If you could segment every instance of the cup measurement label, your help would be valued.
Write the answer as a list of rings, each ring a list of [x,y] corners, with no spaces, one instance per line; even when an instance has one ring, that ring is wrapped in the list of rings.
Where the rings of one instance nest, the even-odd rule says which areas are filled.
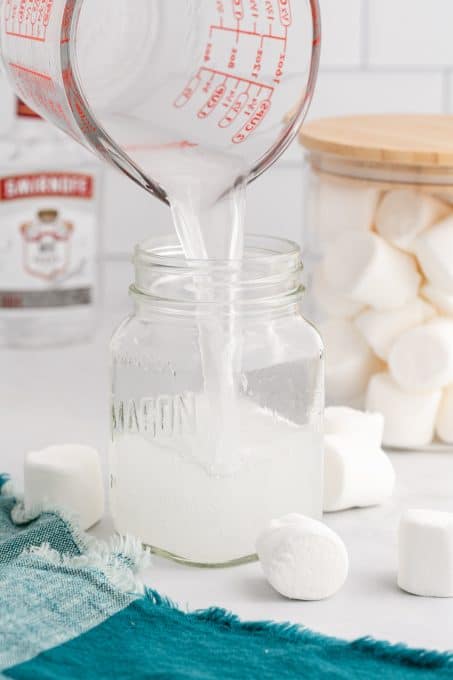
[[[216,0],[216,16],[209,29],[209,34],[204,51],[203,62],[174,102],[175,108],[182,108],[191,104],[199,121],[215,117],[219,128],[227,129],[232,128],[232,143],[241,144],[257,129],[271,109],[274,92],[281,82],[285,70],[288,33],[292,23],[291,0],[220,0]]]

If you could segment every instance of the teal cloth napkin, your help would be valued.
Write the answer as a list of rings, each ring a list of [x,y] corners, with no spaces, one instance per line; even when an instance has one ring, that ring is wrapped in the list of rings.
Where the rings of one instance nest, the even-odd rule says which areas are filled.
[[[299,626],[264,622],[244,623],[232,614],[216,608],[186,614],[154,591],[144,589],[136,575],[148,557],[135,540],[114,539],[108,546],[81,533],[74,522],[62,512],[50,508],[35,518],[27,517],[22,503],[15,498],[7,476],[0,477],[0,677],[27,680],[81,679],[86,680],[107,678],[172,680],[319,679],[411,680],[453,678],[453,655],[407,648],[364,639],[351,643],[318,635]]]

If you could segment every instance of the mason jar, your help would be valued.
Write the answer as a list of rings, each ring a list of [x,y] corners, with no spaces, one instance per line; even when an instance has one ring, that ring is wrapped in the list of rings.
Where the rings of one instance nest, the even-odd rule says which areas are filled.
[[[323,346],[317,330],[301,315],[301,257],[298,245],[279,239],[255,236],[247,238],[243,261],[193,261],[184,259],[181,247],[172,239],[149,240],[138,246],[135,255],[135,282],[130,289],[135,311],[123,322],[112,339],[112,430],[110,460],[111,503],[115,528],[121,535],[134,534],[156,552],[193,564],[215,566],[243,562],[255,557],[255,540],[271,519],[293,512],[320,519],[322,514],[322,478]]]
[[[378,115],[319,120],[305,126],[300,140],[308,150],[307,216],[304,230],[309,287],[306,314],[318,324],[326,346],[326,389],[328,404],[352,406],[382,413],[385,418],[384,444],[390,448],[411,449],[450,448],[453,443],[453,119],[448,116],[418,116]]]

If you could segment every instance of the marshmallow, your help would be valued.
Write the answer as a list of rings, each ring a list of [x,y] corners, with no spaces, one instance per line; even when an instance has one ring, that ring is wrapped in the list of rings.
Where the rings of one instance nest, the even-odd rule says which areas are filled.
[[[382,413],[384,417],[384,437],[383,442],[385,446],[403,448],[416,448],[426,446],[433,441],[436,417],[442,394],[441,390],[419,394],[404,392],[392,379],[388,373],[382,373],[374,375],[369,384],[365,403],[368,410]]]
[[[453,247],[453,215],[436,225],[420,235],[416,240],[414,246],[414,251],[419,261],[421,267],[426,277],[433,286],[442,290],[448,293],[453,293],[453,261],[452,257]]]
[[[400,521],[398,536],[398,584],[400,588],[412,594],[429,597],[453,597],[453,514],[445,512],[418,509],[406,511]]]
[[[315,270],[313,274],[311,285],[312,294],[316,303],[327,316],[331,318],[339,318],[350,319],[354,317],[364,309],[365,305],[351,300],[346,297],[336,293],[326,282],[322,266],[318,266]]]
[[[329,243],[333,238],[347,230],[367,231],[372,228],[377,207],[381,192],[375,186],[319,175],[318,198],[316,202],[316,212],[312,217],[312,222],[315,226],[322,243]]]
[[[367,443],[369,448],[377,449],[381,447],[383,439],[384,425],[384,419],[382,415],[378,413],[365,412],[351,408],[345,407],[332,406],[325,409],[324,420],[324,431],[325,435],[352,435],[356,438],[360,438]]]
[[[389,354],[389,369],[393,378],[403,390],[414,392],[428,392],[442,388],[453,382],[453,320],[442,319],[438,318],[423,325],[407,331],[400,336],[393,346]]]
[[[416,297],[421,279],[417,271],[415,259],[391,246],[379,236],[373,233],[364,233],[348,231],[331,243],[331,247],[327,248],[323,266],[327,283],[337,292],[354,300],[381,310],[398,308],[403,306]]]
[[[389,192],[385,195],[379,205],[376,215],[376,229],[382,237],[396,246],[404,250],[411,250],[415,239],[419,234],[447,216],[450,210],[446,204],[433,197],[415,189],[398,189]]]
[[[272,521],[267,529],[259,536],[256,548],[265,577],[276,591],[288,598],[300,600],[320,600],[330,597],[340,590],[347,578],[349,563],[347,551],[343,542],[332,530],[322,523],[301,515],[291,514],[280,519]]]
[[[440,408],[437,416],[436,429],[436,433],[441,441],[448,444],[453,444],[453,386],[450,386],[444,391]]]
[[[372,309],[366,310],[356,318],[354,323],[376,355],[386,361],[392,346],[397,338],[404,332],[409,329],[422,324],[436,316],[436,310],[420,298],[416,298],[403,307],[395,310],[380,311]]]
[[[89,447],[75,445],[51,446],[41,451],[31,451],[26,456],[24,472],[24,493],[25,511],[31,514],[47,504],[51,504],[68,510],[78,516],[81,528],[85,531],[100,520],[104,511],[104,492],[99,454],[96,450]]]
[[[392,465],[387,455],[371,440],[367,441],[361,437],[355,438],[353,434],[349,436],[341,435],[325,435],[324,494],[324,512],[334,512],[351,508],[368,507],[382,504],[392,495],[395,483],[395,473]]]
[[[381,369],[381,365],[357,330],[351,322],[344,320],[332,320],[320,325],[320,331],[326,347],[326,385],[328,400],[332,403],[336,402],[343,403],[347,402],[363,395],[371,375]]]
[[[427,300],[442,314],[453,316],[453,293],[447,293],[442,290],[436,288],[431,284],[428,283],[421,288],[421,295]]]

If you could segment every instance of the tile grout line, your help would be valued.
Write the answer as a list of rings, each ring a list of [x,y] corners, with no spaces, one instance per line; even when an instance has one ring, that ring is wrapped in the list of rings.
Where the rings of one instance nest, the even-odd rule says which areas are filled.
[[[451,94],[452,96],[451,87],[451,79],[452,71],[446,68],[443,72],[442,97],[443,103],[443,109],[444,113],[449,113],[451,109]]]
[[[370,57],[369,49],[370,31],[370,26],[369,22],[370,14],[369,0],[361,0],[360,15],[360,30],[361,34],[360,39],[360,69],[364,71],[368,70]]]
[[[367,65],[365,69],[362,65],[355,66],[351,65],[328,65],[321,68],[321,74],[345,74],[358,75],[365,73],[373,75],[377,74],[388,75],[438,75],[443,76],[445,72],[449,72],[450,66],[441,64],[437,66],[411,65],[406,65],[395,64],[391,65]]]

